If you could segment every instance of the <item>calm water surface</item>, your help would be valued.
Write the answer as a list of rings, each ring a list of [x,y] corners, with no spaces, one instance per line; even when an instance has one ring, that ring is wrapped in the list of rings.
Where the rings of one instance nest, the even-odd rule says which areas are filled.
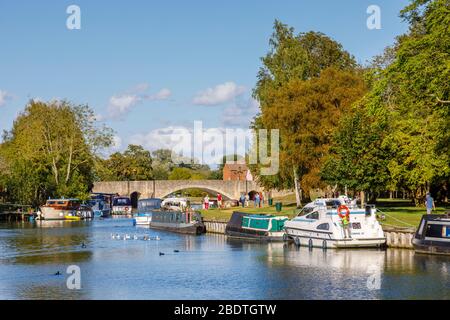
[[[416,254],[409,250],[329,250],[325,252],[319,249],[297,248],[293,245],[253,243],[227,240],[222,235],[208,235],[197,237],[163,232],[150,229],[133,227],[130,219],[108,219],[88,222],[51,222],[0,224],[0,299],[332,299],[450,299],[450,257],[436,257]],[[69,265],[78,265],[81,269],[82,290],[68,290],[66,284],[67,277],[66,270]],[[112,240],[111,233],[120,234],[160,236],[161,241],[126,240]],[[369,290],[367,284],[369,278],[376,279],[380,275],[380,290]],[[62,272],[60,276],[53,275],[58,271]],[[82,248],[81,243],[86,243],[86,248]]]

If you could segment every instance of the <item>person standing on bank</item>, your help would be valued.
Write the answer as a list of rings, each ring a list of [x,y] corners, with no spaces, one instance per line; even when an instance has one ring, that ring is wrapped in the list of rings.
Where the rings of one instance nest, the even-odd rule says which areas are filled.
[[[256,193],[254,196],[254,205],[255,207],[259,207],[260,205],[260,198],[259,193]]]
[[[435,210],[435,205],[433,197],[432,198],[429,192],[426,195],[425,203],[427,211],[427,214],[432,214],[432,211]]]
[[[218,208],[222,209],[222,196],[219,192],[217,195],[217,202]]]
[[[207,194],[204,199],[204,202],[205,210],[209,210],[209,197]]]
[[[244,194],[241,194],[240,201],[243,208],[245,207],[245,205],[246,199]]]

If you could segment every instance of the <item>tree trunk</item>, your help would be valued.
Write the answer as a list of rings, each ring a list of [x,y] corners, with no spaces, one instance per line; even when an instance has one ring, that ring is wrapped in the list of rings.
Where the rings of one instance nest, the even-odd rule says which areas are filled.
[[[364,205],[365,199],[365,195],[364,191],[362,191],[360,192],[361,208],[362,208],[366,207]]]
[[[300,184],[298,176],[297,170],[294,166],[294,187],[295,191],[296,201],[297,208],[300,208],[301,206],[301,200],[300,188]]]

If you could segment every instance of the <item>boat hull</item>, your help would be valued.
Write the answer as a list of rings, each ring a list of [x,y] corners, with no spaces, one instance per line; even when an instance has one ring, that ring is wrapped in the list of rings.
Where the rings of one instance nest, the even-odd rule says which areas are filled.
[[[144,225],[149,226],[151,223],[151,216],[136,216],[138,217],[134,217],[134,224],[137,225]]]
[[[67,210],[49,207],[41,207],[40,209],[41,213],[39,216],[40,221],[41,220],[66,220],[66,217],[71,215],[74,214],[74,210]]]
[[[263,231],[255,233],[244,232],[247,230],[242,229],[242,231],[238,231],[226,230],[225,234],[226,234],[228,238],[245,240],[258,241],[276,242],[280,242],[284,241],[284,232],[273,232],[269,233]]]
[[[200,235],[206,233],[206,228],[204,224],[202,223],[188,224],[190,223],[174,223],[156,222],[152,222],[154,221],[150,222],[150,227],[154,229],[163,230],[177,233],[195,235]]]
[[[416,253],[426,254],[439,255],[450,255],[450,244],[449,242],[445,243],[440,243],[440,244],[435,242],[427,241],[417,239],[413,239],[413,241],[412,241],[414,249]]]
[[[286,228],[286,232],[288,239],[293,241],[297,246],[301,246],[325,248],[376,248],[385,246],[386,240],[384,237],[350,238],[334,238],[332,232],[319,232],[316,230],[312,231],[304,230],[300,230],[292,228]]]

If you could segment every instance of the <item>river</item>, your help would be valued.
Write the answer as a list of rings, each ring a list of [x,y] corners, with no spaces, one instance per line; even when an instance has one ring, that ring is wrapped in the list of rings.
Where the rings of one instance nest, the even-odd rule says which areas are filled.
[[[410,250],[328,250],[301,248],[281,243],[256,243],[228,240],[222,235],[187,236],[132,226],[132,219],[106,219],[83,222],[46,221],[31,223],[0,224],[0,299],[236,299],[450,299],[450,257],[419,255]],[[80,266],[81,290],[68,289],[66,282],[69,276],[66,272],[70,265]],[[113,240],[111,234],[137,236],[138,240]],[[161,239],[146,241],[141,239],[146,235]]]

